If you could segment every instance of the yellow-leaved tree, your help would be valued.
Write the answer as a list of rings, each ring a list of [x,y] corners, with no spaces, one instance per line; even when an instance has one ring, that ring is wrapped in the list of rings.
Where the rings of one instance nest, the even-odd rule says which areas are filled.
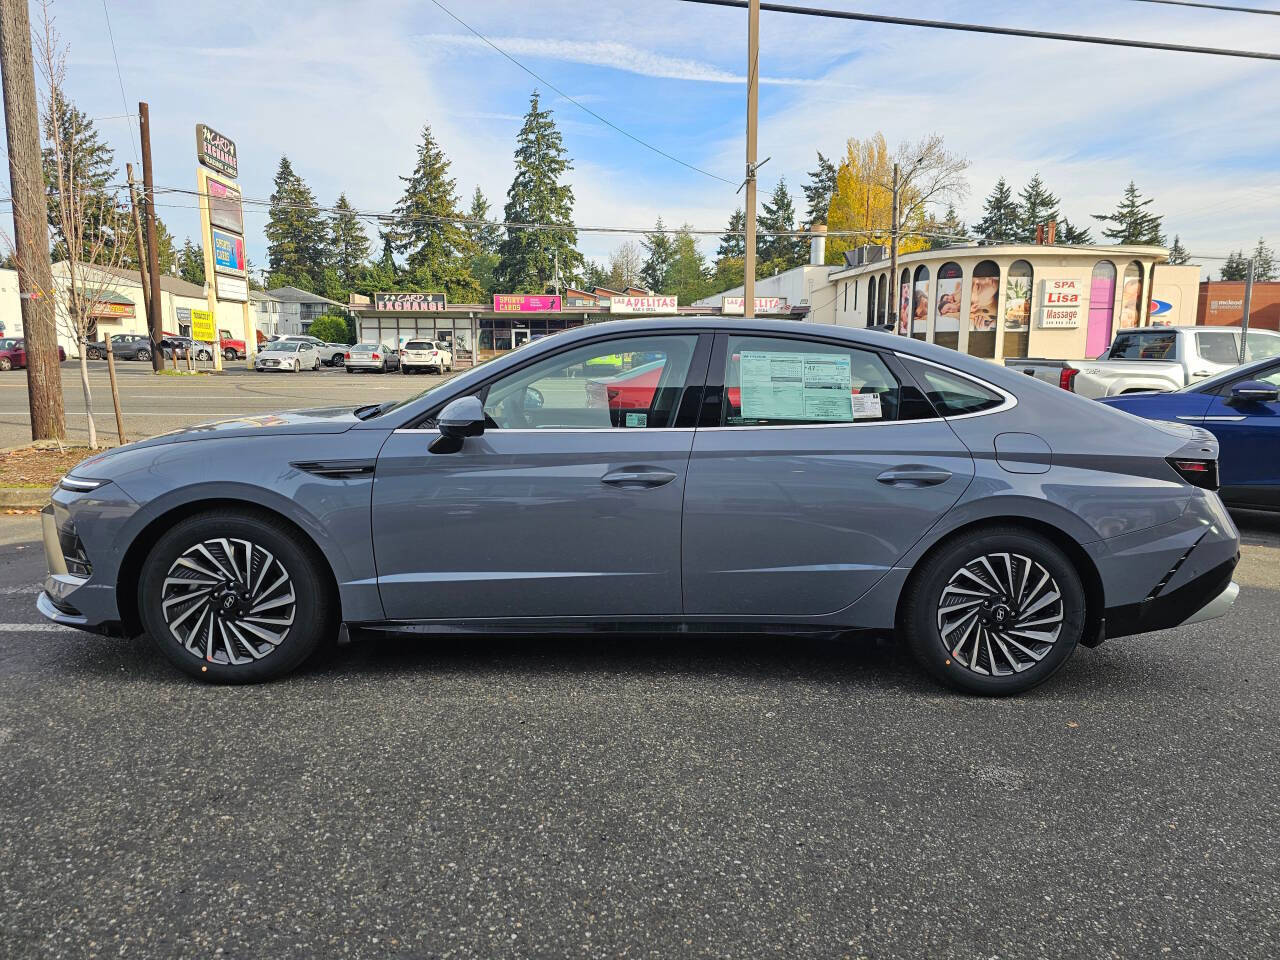
[[[892,233],[893,171],[895,161],[899,166],[900,214],[898,252],[902,254],[929,248],[935,238],[927,236],[930,207],[963,199],[969,189],[964,175],[970,161],[946,150],[941,136],[934,134],[915,142],[904,142],[891,151],[882,132],[864,140],[850,138],[837,172],[826,223],[833,234],[849,230],[853,235],[831,237],[827,246],[827,263],[842,263],[844,251],[865,244],[889,244]]]

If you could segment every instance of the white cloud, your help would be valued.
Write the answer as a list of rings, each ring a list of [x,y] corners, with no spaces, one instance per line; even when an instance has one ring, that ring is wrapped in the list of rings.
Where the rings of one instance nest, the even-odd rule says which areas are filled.
[[[722,69],[707,61],[674,57],[615,41],[499,36],[490,38],[498,48],[515,57],[539,58],[607,68],[651,77],[698,82],[746,85],[746,77]],[[423,34],[416,38],[437,47],[479,51],[491,56],[497,55],[484,39],[470,35],[446,33]],[[831,86],[850,87],[854,85],[832,80],[761,75],[761,84],[783,86]]]

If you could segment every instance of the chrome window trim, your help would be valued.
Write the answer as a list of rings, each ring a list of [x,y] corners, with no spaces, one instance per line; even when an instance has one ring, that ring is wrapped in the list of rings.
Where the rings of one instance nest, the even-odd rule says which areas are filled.
[[[541,435],[570,433],[577,434],[587,434],[620,433],[637,434],[665,432],[694,432],[697,428],[693,427],[677,428],[620,428],[616,427],[604,428],[486,428],[485,435],[492,433],[503,435],[512,434],[537,434]],[[398,434],[420,434],[424,433],[439,434],[438,428],[397,428],[391,432]]]
[[[948,421],[965,419],[1005,412],[1014,408],[1018,405],[1017,397],[1003,388],[980,377],[934,361],[896,350],[893,354],[900,358],[928,365],[976,383],[1004,398],[1001,404],[985,410],[952,416],[946,416],[939,418]]]

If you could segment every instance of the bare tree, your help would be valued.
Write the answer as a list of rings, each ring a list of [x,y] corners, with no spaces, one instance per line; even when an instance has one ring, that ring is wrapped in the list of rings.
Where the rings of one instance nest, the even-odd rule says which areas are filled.
[[[625,241],[610,254],[608,274],[610,288],[620,290],[640,284],[641,272],[645,261],[645,257],[637,244],[631,241]]]
[[[120,188],[94,181],[77,155],[82,132],[71,127],[78,113],[64,109],[62,90],[66,72],[66,49],[55,28],[49,0],[42,0],[33,38],[35,67],[40,79],[38,94],[45,127],[46,149],[52,161],[42,193],[47,189],[50,202],[49,216],[63,257],[54,266],[54,281],[48,290],[56,323],[73,338],[78,347],[81,384],[86,412],[89,447],[98,448],[85,346],[97,317],[104,313],[105,305],[117,299],[121,279],[117,271],[125,254],[129,209],[121,202]],[[47,250],[48,236],[42,241]]]
[[[900,223],[911,224],[923,221],[930,206],[953,204],[967,196],[969,187],[965,174],[971,162],[963,156],[947,151],[941,134],[928,135],[913,143],[904,142],[898,146],[896,158],[901,170],[900,191]]]

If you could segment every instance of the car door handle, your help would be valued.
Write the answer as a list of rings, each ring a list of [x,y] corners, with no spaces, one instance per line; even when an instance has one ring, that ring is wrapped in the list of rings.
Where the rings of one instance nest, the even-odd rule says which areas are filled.
[[[1197,371],[1192,373],[1192,376],[1202,378],[1208,377],[1212,375],[1212,371]]]
[[[888,469],[879,474],[876,479],[885,485],[915,488],[942,484],[952,477],[952,473],[946,469],[924,465],[910,464]]]
[[[676,474],[665,469],[649,467],[631,467],[606,473],[601,479],[602,483],[625,488],[650,488],[665,485],[676,478]]]

